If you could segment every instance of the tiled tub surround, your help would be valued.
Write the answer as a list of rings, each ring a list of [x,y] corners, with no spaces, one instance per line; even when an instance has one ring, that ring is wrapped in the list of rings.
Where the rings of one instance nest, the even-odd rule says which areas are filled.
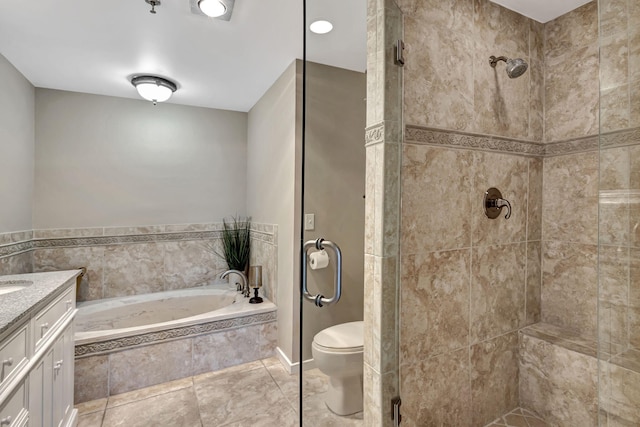
[[[33,271],[44,271],[87,266],[87,273],[84,277],[80,289],[79,301],[84,301],[186,288],[212,283],[227,268],[226,263],[210,249],[220,250],[221,223],[161,225],[132,227],[47,230],[34,230],[33,251]],[[260,292],[275,302],[275,282],[277,278],[277,225],[252,224],[251,237],[253,253],[252,260],[260,262],[263,267],[263,287]]]
[[[237,302],[217,311],[153,325],[95,333],[77,333],[76,338],[75,402],[83,402],[141,388],[160,383],[187,377],[273,356],[277,339],[275,306],[267,300],[261,304],[249,304],[247,299],[240,297]]]

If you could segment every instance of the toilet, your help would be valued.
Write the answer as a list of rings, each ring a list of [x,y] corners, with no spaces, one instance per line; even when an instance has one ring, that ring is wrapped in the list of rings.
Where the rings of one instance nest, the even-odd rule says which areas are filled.
[[[363,332],[363,321],[357,321],[332,326],[323,330],[315,335],[312,345],[312,352],[316,367],[329,377],[329,388],[325,396],[325,403],[330,410],[339,415],[350,415],[363,410],[363,347],[364,343]]]

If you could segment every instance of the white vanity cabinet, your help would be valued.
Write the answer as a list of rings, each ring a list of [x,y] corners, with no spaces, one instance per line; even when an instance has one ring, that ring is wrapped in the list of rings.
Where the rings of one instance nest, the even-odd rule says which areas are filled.
[[[0,427],[75,427],[77,423],[77,411],[73,407],[74,351],[74,331],[73,320],[76,314],[75,289],[75,275],[42,301],[35,305],[34,309],[17,324],[10,333],[5,333],[0,344],[0,362],[4,362],[0,374]]]

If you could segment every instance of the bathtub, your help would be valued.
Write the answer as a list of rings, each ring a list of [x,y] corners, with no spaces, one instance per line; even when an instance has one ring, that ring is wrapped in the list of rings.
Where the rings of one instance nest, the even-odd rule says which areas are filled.
[[[262,304],[250,304],[249,299],[224,284],[77,303],[78,311],[75,322],[76,403],[124,392],[272,356],[276,346],[276,305],[265,298]]]

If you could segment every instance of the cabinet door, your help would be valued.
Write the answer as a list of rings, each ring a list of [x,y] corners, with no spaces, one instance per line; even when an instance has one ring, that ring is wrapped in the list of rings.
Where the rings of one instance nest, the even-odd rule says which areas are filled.
[[[73,323],[68,326],[63,335],[64,341],[64,360],[61,368],[62,372],[60,378],[62,382],[63,396],[62,406],[63,410],[63,416],[64,420],[68,420],[73,409],[74,391],[74,362],[75,352],[74,329],[74,325]]]
[[[53,346],[53,361],[52,365],[53,369],[52,376],[53,382],[52,386],[53,408],[53,426],[61,426],[64,419],[65,412],[64,381],[64,377],[65,353],[64,349],[65,337],[63,333],[56,341]]]
[[[41,359],[31,371],[29,375],[29,423],[30,427],[43,427],[43,407],[44,385],[44,373],[45,369],[44,364],[45,359]]]

